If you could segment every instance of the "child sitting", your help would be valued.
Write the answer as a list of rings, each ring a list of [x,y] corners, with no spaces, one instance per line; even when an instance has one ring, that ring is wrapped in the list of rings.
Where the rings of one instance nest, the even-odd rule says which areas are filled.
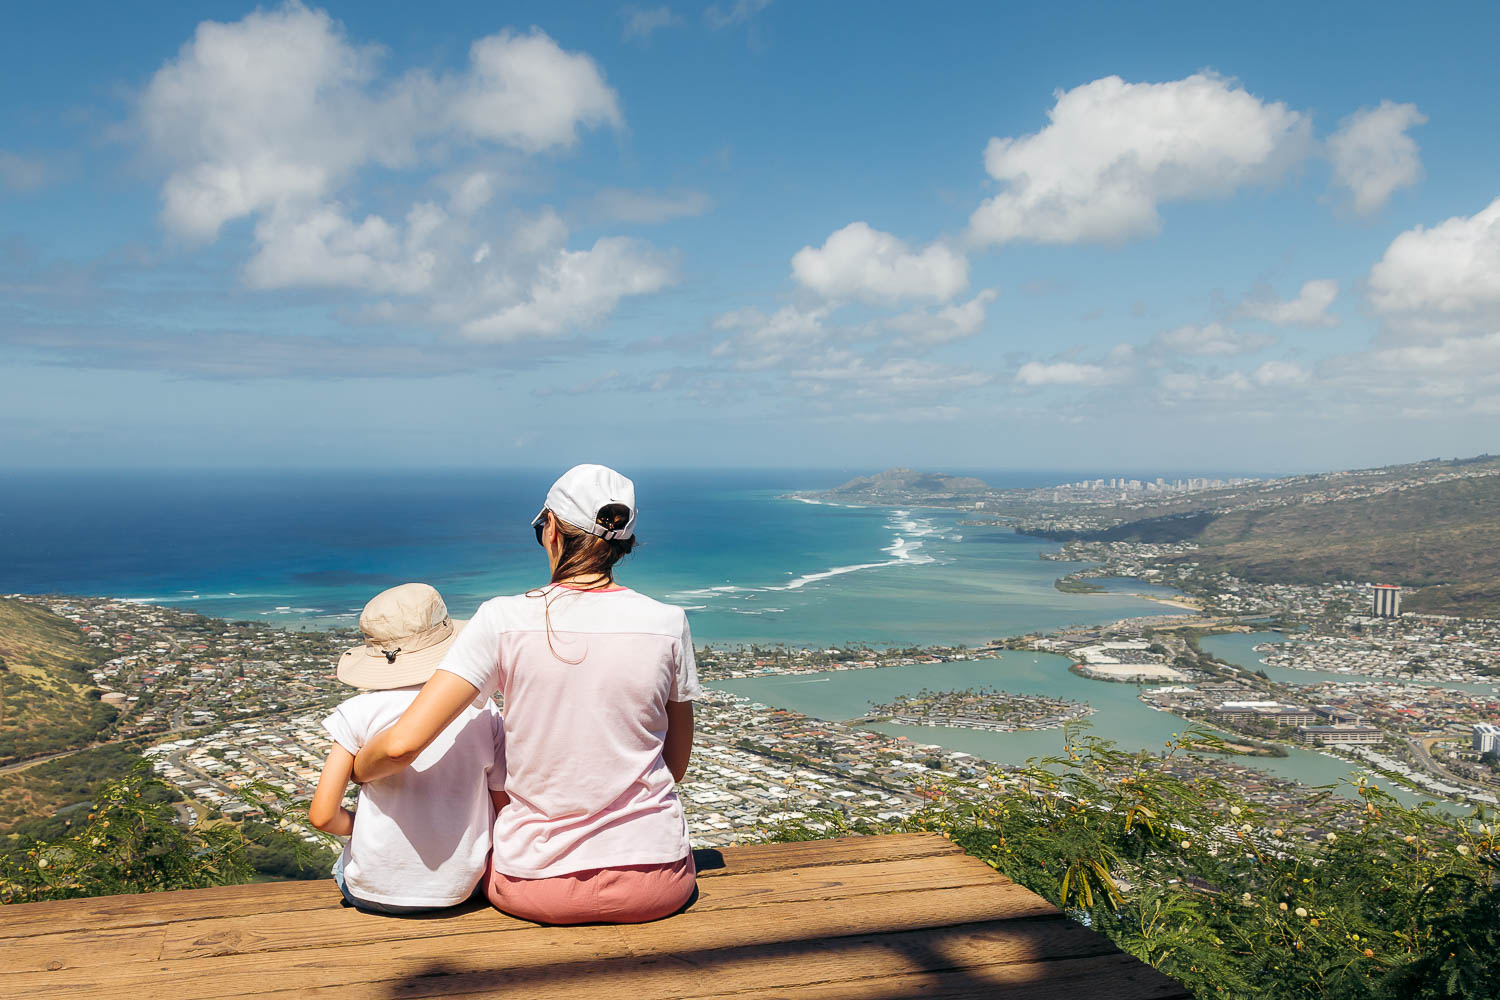
[[[494,812],[508,801],[503,789],[505,772],[502,718],[492,700],[480,699],[466,707],[417,758],[409,770],[361,786],[355,815],[341,806],[357,754],[367,741],[399,719],[446,653],[463,623],[451,620],[441,596],[430,585],[409,583],[381,592],[366,605],[359,621],[366,643],[342,654],[336,671],[339,680],[367,691],[343,702],[323,723],[334,740],[309,808],[309,820],[319,830],[350,838],[332,873],[349,905],[368,912],[413,913],[465,902],[487,874]]]

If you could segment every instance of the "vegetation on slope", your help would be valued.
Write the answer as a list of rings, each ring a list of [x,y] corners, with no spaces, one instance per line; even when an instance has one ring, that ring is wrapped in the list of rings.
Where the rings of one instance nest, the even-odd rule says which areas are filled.
[[[1211,550],[1205,555],[1237,575],[1250,579],[1320,582],[1354,579],[1380,580],[1415,587],[1500,581],[1500,475],[1432,484],[1362,499],[1230,513],[1212,520],[1197,539]]]
[[[137,757],[111,780],[103,781],[79,806],[45,819],[20,822],[0,844],[0,903],[21,902],[233,884],[272,879],[327,879],[335,854],[330,848],[310,845],[280,827],[284,802],[265,789],[268,822],[242,824],[215,818],[182,825],[174,803],[183,798],[176,790],[153,775],[148,763]]]
[[[27,603],[0,599],[0,765],[11,760],[77,747],[95,739],[113,723],[117,710],[101,702],[90,675],[105,655],[68,621]]]
[[[1371,784],[1359,784],[1359,827],[1316,844],[1293,843],[1221,784],[1183,780],[1164,772],[1150,755],[1125,754],[1102,740],[1071,741],[1064,755],[1038,762],[1021,776],[935,788],[932,804],[893,829],[934,830],[1111,938],[1118,946],[1185,984],[1199,997],[1255,997],[1270,1000],[1408,1000],[1492,996],[1500,979],[1500,847],[1493,827],[1421,809],[1409,810]],[[1222,746],[1211,733],[1193,733],[1169,746],[1169,755]],[[772,839],[809,839],[834,833],[790,826],[773,832]],[[888,828],[850,828],[833,816],[834,831],[886,833]]]
[[[110,744],[86,749],[67,756],[34,764],[24,769],[0,774],[0,839],[12,834],[45,838],[61,835],[75,816],[87,815],[90,805],[108,784],[130,771],[140,758],[140,744]]]
[[[1218,513],[1202,509],[1137,520],[1094,532],[1037,532],[1050,538],[1164,543],[1192,541],[1201,548],[1176,558],[1261,583],[1325,583],[1351,579],[1393,583],[1417,589],[1404,600],[1409,609],[1466,616],[1500,617],[1500,475],[1419,485],[1374,496],[1300,503],[1300,494],[1289,494],[1284,505]]]

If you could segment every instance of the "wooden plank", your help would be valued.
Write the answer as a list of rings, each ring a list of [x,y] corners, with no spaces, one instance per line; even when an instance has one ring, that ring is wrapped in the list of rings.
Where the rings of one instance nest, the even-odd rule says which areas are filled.
[[[1051,969],[1091,957],[1122,957],[1106,939],[1064,918],[1032,921],[1012,921],[895,934],[865,935],[838,939],[816,938],[771,945],[636,956],[557,967],[528,967],[498,963],[487,969],[456,972],[440,961],[383,983],[344,984],[301,993],[325,1000],[351,1000],[363,997],[524,996],[531,1000],[574,1000],[627,994],[634,1000],[676,1000],[707,995],[745,997],[780,996],[810,983],[839,989],[833,995],[856,997],[871,983],[906,977],[904,997],[922,995],[923,982],[947,972],[986,984],[1007,979],[1022,983],[1030,977],[1046,977]],[[1082,996],[1112,995],[1113,982],[1099,982],[1093,990],[1080,990]]]
[[[95,968],[102,963],[112,964],[159,959],[166,934],[165,928],[126,928],[88,931],[74,931],[6,940],[0,946],[0,994],[4,991],[5,976],[13,973]]]
[[[179,999],[254,995],[276,989],[306,990],[449,973],[478,973],[498,969],[561,970],[582,963],[652,954],[661,962],[675,962],[680,954],[704,954],[726,949],[812,942],[853,935],[898,933],[979,922],[1002,921],[1022,926],[1030,922],[1015,917],[1051,913],[1051,906],[1018,886],[999,883],[867,896],[862,906],[837,898],[772,908],[752,907],[718,911],[699,921],[676,918],[646,925],[599,925],[568,928],[530,927],[515,933],[471,934],[278,952],[131,963],[85,970],[14,974],[0,981],[9,996],[88,997],[112,1000],[120,995],[154,995],[167,987]]]
[[[178,959],[302,948],[310,939],[332,946],[477,933],[492,933],[533,926],[487,910],[424,920],[392,920],[337,907],[331,902],[326,910],[184,922],[169,926],[160,957]],[[797,871],[727,875],[702,883],[698,899],[688,912],[672,920],[693,928],[708,912],[752,906],[771,906],[831,899],[851,900],[863,895],[994,883],[999,877],[983,863],[962,854],[891,862],[818,867]],[[104,963],[114,963],[113,956],[102,956]]]
[[[963,969],[879,975],[850,980],[776,986],[771,994],[759,986],[727,992],[682,994],[682,1000],[742,1000],[750,996],[773,996],[779,1000],[908,1000],[913,997],[947,1000],[1051,1000],[1070,995],[1087,999],[1107,997],[1111,1000],[1194,1000],[1193,995],[1181,985],[1134,958],[1119,952],[1111,955],[1018,965],[976,964]],[[389,996],[419,996],[423,994],[393,994]]]
[[[269,883],[145,894],[98,897],[5,906],[0,927],[0,939],[64,931],[158,925],[183,920],[206,919],[317,909],[326,905],[330,892],[337,899],[337,891],[330,879],[305,882]],[[831,840],[723,848],[723,868],[701,870],[700,878],[707,879],[732,874],[962,854],[961,850],[938,834],[905,834],[874,837],[853,837]]]
[[[861,837],[847,837],[828,840],[736,846],[720,849],[726,867],[719,870],[700,865],[700,877],[707,878],[719,875],[858,863],[863,863],[957,854],[962,854],[961,848],[935,832]],[[709,850],[694,852],[700,855],[713,853]]]
[[[26,904],[9,904],[0,909],[0,940],[63,931],[79,931],[161,925],[177,920],[219,916],[249,915],[323,907],[339,896],[335,883],[330,879],[304,882],[267,883],[153,893],[85,898]]]

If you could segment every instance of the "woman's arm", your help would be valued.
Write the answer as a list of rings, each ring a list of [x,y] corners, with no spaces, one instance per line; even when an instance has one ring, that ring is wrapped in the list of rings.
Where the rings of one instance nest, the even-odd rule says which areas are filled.
[[[354,761],[353,775],[355,780],[362,783],[395,774],[411,764],[426,747],[475,700],[480,692],[473,684],[446,670],[438,669],[426,683],[416,698],[395,723],[380,733],[362,748]]]
[[[348,836],[352,834],[354,815],[341,805],[354,767],[355,756],[335,742],[326,759],[318,784],[308,808],[308,818],[312,825],[321,831],[340,836]]]
[[[675,781],[681,783],[685,775],[690,759],[694,734],[694,722],[693,705],[691,701],[678,702],[668,701],[666,707],[668,725],[663,748],[663,757]]]

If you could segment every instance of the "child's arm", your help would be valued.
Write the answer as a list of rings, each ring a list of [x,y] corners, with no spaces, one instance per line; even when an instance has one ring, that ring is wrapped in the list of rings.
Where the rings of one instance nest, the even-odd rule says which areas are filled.
[[[494,807],[497,812],[504,808],[510,801],[508,793],[503,790],[494,789],[490,789],[489,792]]]
[[[339,836],[348,836],[352,834],[354,815],[341,804],[353,771],[355,757],[336,742],[332,747],[323,767],[318,784],[308,809],[309,820],[316,829]]]
[[[683,782],[689,763],[694,735],[694,709],[692,701],[667,701],[666,706],[668,725],[663,748],[663,758],[676,782]]]

